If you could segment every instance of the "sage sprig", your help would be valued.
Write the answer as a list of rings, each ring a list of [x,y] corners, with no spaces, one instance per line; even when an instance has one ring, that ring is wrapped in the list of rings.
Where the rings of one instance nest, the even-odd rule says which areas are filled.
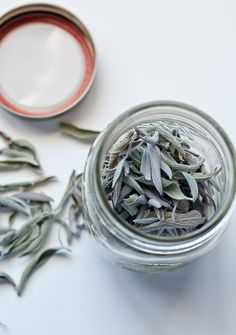
[[[33,188],[39,187],[51,182],[56,181],[56,177],[55,176],[51,176],[49,177],[40,177],[33,181],[28,181],[18,182],[6,184],[0,184],[0,193],[8,192],[12,191],[19,190],[25,191],[35,189]]]
[[[27,255],[31,259],[22,276],[18,285],[12,277],[5,273],[0,273],[0,282],[6,282],[16,290],[20,296],[30,276],[38,267],[46,262],[49,258],[62,249],[67,249],[67,247],[44,250],[53,226],[59,222],[66,233],[68,244],[71,244],[73,239],[78,237],[85,224],[81,223],[82,203],[82,175],[73,171],[69,179],[68,184],[58,205],[53,207],[53,199],[46,194],[37,192],[32,190],[56,180],[54,176],[47,177],[43,176],[32,181],[27,181],[4,184],[0,184],[0,212],[10,212],[8,225],[4,225],[0,224],[0,260],[11,257],[18,256],[22,257]],[[4,133],[0,131],[0,136],[4,141],[6,145],[0,152],[0,170],[4,169],[9,170],[30,166],[38,171],[42,169],[41,168],[36,150],[32,144],[26,140],[14,140]],[[25,218],[25,223],[18,225],[16,224],[18,217]],[[61,218],[64,214],[68,215],[66,219]]]
[[[0,260],[8,257],[12,257],[18,255],[22,257],[28,255],[32,257],[32,261],[23,273],[18,287],[12,278],[8,275],[4,273],[0,273],[0,278],[2,282],[6,282],[15,288],[20,296],[29,277],[33,271],[47,259],[60,249],[49,249],[39,255],[38,254],[45,246],[52,228],[53,224],[59,223],[64,229],[67,235],[68,244],[71,244],[74,237],[78,237],[84,226],[80,221],[80,216],[82,212],[82,196],[81,191],[82,174],[77,175],[74,170],[70,177],[65,191],[58,205],[53,209],[51,203],[53,199],[42,193],[34,193],[26,192],[18,193],[10,197],[0,197],[0,203],[5,208],[12,212],[11,217],[13,216],[15,221],[15,216],[21,214],[28,215],[29,219],[17,229],[13,229],[14,223],[9,225],[9,228],[0,228]],[[60,217],[67,209],[68,219],[64,220]],[[33,214],[30,218],[30,211],[32,205]]]
[[[33,272],[39,267],[43,265],[45,263],[53,256],[59,252],[63,250],[63,248],[51,248],[53,249],[48,249],[44,251],[38,255],[35,256],[28,265],[23,272],[19,283],[16,289],[19,296],[21,295],[25,286]]]
[[[13,170],[28,167],[32,168],[35,172],[40,173],[42,172],[41,165],[38,159],[35,148],[28,140],[20,139],[13,140],[12,138],[3,132],[0,132],[0,135],[6,144],[7,145],[0,150],[0,170]]]
[[[178,125],[165,122],[156,122],[158,123],[143,124],[127,131],[112,145],[105,159],[102,175],[102,181],[108,200],[113,208],[121,218],[129,223],[132,228],[137,229],[143,233],[167,236],[182,235],[198,229],[210,219],[216,210],[215,193],[221,190],[215,178],[220,170],[219,166],[212,171],[207,171],[205,164],[206,159],[195,152],[192,138],[190,132]],[[129,145],[132,140],[132,146]]]

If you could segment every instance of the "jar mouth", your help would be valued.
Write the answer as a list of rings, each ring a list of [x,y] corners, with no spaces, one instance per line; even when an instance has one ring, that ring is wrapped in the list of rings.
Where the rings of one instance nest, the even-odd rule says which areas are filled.
[[[205,113],[190,105],[183,103],[172,101],[155,101],[142,104],[128,110],[113,121],[100,135],[93,145],[98,147],[94,163],[96,172],[95,179],[98,201],[102,206],[113,225],[113,230],[128,235],[134,239],[149,243],[154,243],[169,244],[185,242],[202,236],[213,230],[230,211],[233,207],[236,189],[236,159],[235,150],[232,143],[223,129],[215,120]],[[172,113],[172,118],[174,116],[182,122],[186,121],[186,124],[191,122],[204,128],[205,133],[217,138],[218,143],[221,147],[228,164],[226,173],[230,173],[231,177],[231,181],[228,186],[228,191],[225,197],[223,205],[218,208],[215,214],[207,223],[197,230],[180,236],[168,236],[148,235],[141,232],[131,226],[114,211],[108,201],[102,183],[102,179],[101,172],[107,150],[107,143],[113,144],[121,134],[125,132],[124,126],[124,122],[128,120],[133,120],[143,118],[136,125],[150,121],[147,118],[144,113],[150,112],[159,117],[159,121],[168,120],[168,115],[165,115],[165,110]],[[158,109],[162,110],[161,114]]]

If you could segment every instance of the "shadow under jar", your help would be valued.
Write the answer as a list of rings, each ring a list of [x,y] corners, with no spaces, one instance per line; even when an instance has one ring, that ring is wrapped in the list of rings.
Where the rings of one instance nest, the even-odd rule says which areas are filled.
[[[233,209],[236,186],[236,161],[234,148],[224,131],[211,117],[191,106],[180,103],[168,101],[158,101],[145,104],[132,108],[114,120],[98,137],[91,149],[87,159],[84,176],[83,185],[84,216],[87,227],[96,240],[107,250],[111,257],[124,267],[129,269],[146,272],[159,272],[172,270],[190,262],[211,250],[219,241],[229,222]],[[191,133],[191,147],[205,158],[205,165],[207,169],[212,170],[216,167],[221,167],[220,172],[214,177],[220,189],[215,196],[216,210],[213,216],[208,218],[202,227],[193,232],[178,236],[171,236],[145,235],[120,218],[108,202],[102,183],[102,171],[105,158],[109,150],[119,137],[128,130],[142,124],[162,122],[168,125],[178,126]]]

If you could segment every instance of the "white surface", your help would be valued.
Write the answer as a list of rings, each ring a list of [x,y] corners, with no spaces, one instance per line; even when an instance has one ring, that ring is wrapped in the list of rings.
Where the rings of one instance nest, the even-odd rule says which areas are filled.
[[[38,149],[47,174],[55,173],[62,179],[60,184],[48,187],[48,192],[58,198],[72,168],[82,169],[88,148],[68,138],[61,136],[57,130],[57,122],[63,119],[84,127],[101,129],[116,116],[126,109],[142,102],[158,99],[171,99],[189,103],[209,113],[223,126],[236,145],[235,120],[236,102],[235,98],[236,58],[235,34],[236,28],[235,14],[236,4],[234,0],[162,1],[158,0],[148,1],[127,0],[114,1],[112,0],[51,1],[66,6],[82,19],[89,28],[97,44],[98,58],[98,71],[95,84],[85,101],[71,112],[55,120],[36,122],[17,118],[4,111],[0,112],[0,128],[17,137],[27,137],[33,141]],[[64,334],[103,335],[236,335],[235,313],[236,301],[236,266],[235,262],[236,240],[235,212],[232,222],[219,246],[206,256],[179,270],[157,276],[138,274],[121,269],[101,258],[94,241],[84,233],[82,239],[73,245],[73,253],[69,259],[54,258],[32,277],[22,298],[18,299],[9,286],[0,286],[0,320],[10,326],[12,335],[60,335]],[[18,279],[25,259],[14,261],[0,263],[0,270],[7,270]],[[24,2],[9,0],[0,2],[1,13]],[[10,174],[1,175],[0,181],[10,178]]]
[[[30,110],[42,110],[59,105],[75,94],[83,80],[85,69],[85,61],[83,52],[81,47],[73,36],[63,29],[57,26],[46,23],[34,23],[21,26],[6,35],[1,44],[0,53],[0,87],[5,97],[18,106]]]

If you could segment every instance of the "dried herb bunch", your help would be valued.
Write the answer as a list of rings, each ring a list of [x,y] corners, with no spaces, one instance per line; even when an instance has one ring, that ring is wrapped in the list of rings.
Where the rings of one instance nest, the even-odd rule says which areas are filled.
[[[212,171],[207,171],[204,157],[195,152],[190,145],[192,142],[191,131],[178,125],[165,122],[159,122],[148,124],[143,124],[124,133],[110,148],[103,166],[102,181],[108,201],[116,213],[129,224],[143,233],[162,236],[179,236],[197,230],[213,216],[216,210],[215,194],[220,191],[219,187],[214,178],[220,170],[218,166]]]
[[[0,270],[0,282],[5,282],[10,285],[21,295],[26,283],[34,270],[44,263],[55,254],[62,250],[68,250],[62,242],[60,235],[61,229],[64,229],[67,239],[67,243],[70,245],[74,237],[78,237],[84,226],[80,219],[82,211],[82,204],[81,185],[82,175],[73,171],[71,175],[65,191],[58,205],[54,207],[52,198],[43,193],[40,193],[33,190],[47,183],[53,182],[56,178],[53,176],[48,177],[44,176],[39,177],[32,181],[26,181],[4,184],[0,184],[0,213],[9,213],[9,218],[7,222],[1,221],[0,228],[0,261],[15,256],[27,256],[31,259],[22,274],[20,281],[17,285],[12,277]],[[42,171],[34,146],[28,140],[12,140],[9,136],[0,131],[0,136],[4,141],[6,145],[0,152],[0,169],[9,170],[21,169],[30,167],[36,172]],[[47,242],[52,230],[53,226],[58,226],[59,247],[54,248],[45,249]],[[66,219],[62,218],[66,215]]]

